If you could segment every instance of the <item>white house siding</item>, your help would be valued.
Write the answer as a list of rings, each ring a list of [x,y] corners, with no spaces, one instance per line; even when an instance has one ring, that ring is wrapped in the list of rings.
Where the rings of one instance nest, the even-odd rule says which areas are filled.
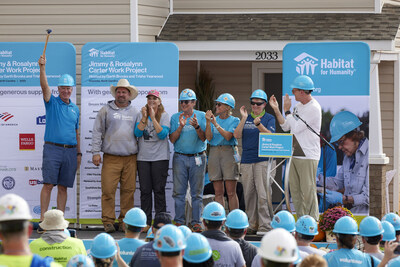
[[[155,42],[155,36],[157,36],[161,29],[169,13],[169,0],[138,0],[138,12],[139,42]]]
[[[252,12],[276,12],[280,13],[299,12],[375,12],[375,0],[328,0],[324,1],[312,0],[306,0],[302,1],[294,0],[249,0],[245,1],[241,0],[173,0],[173,6],[174,12],[192,13],[211,12],[237,12],[241,13]]]

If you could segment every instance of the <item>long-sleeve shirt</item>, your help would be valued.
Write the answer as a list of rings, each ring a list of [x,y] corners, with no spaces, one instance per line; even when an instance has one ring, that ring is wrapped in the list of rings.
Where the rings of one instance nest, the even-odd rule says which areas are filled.
[[[280,125],[284,131],[290,131],[290,133],[294,134],[298,141],[306,157],[296,157],[300,158],[318,160],[320,159],[320,141],[318,136],[310,131],[307,127],[305,123],[299,119],[297,119],[290,113],[286,118],[285,123]],[[319,134],[321,127],[322,116],[320,104],[313,98],[309,102],[304,105],[302,103],[298,102],[294,108],[293,114],[294,112],[305,121],[306,121],[313,130]]]
[[[138,147],[136,138],[134,135],[134,129],[138,114],[138,111],[131,105],[123,108],[119,108],[114,101],[109,101],[106,105],[101,108],[97,114],[93,128],[92,137],[92,153],[97,154],[101,151],[108,154],[120,156],[126,156],[138,153]]]

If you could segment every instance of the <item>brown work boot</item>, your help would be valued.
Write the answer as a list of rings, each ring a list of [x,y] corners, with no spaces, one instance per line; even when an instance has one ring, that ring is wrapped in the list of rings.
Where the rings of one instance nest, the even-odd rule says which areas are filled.
[[[106,233],[114,233],[116,230],[113,224],[109,223],[105,224],[104,225],[104,229]]]

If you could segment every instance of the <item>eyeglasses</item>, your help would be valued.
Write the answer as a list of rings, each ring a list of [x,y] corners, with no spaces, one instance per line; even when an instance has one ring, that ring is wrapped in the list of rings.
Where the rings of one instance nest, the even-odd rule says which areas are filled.
[[[219,103],[214,104],[219,107],[223,105],[223,104],[218,102]]]
[[[255,102],[251,101],[251,103],[250,101],[251,105],[255,105],[260,106],[264,104],[266,102]]]
[[[182,100],[181,99],[180,104],[187,104],[192,102],[194,100]]]
[[[346,136],[341,137],[337,142],[336,140],[335,144],[339,147],[339,146],[343,146],[343,145],[346,139]]]

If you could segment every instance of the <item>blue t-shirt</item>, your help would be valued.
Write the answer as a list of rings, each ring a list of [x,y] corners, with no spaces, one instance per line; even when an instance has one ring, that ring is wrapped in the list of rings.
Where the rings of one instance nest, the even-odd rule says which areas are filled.
[[[194,127],[189,124],[190,120],[196,113],[197,120],[199,125],[203,131],[205,131],[206,125],[205,113],[201,111],[193,110],[193,113],[191,117],[187,119],[186,124],[183,128],[181,132],[179,137],[174,144],[174,151],[179,153],[188,154],[194,154],[199,153],[206,150],[206,141],[201,141],[197,134],[197,133]],[[170,134],[176,131],[179,126],[179,117],[182,112],[178,112],[171,116],[171,123]]]
[[[76,135],[76,131],[79,127],[79,109],[72,101],[68,104],[62,101],[60,97],[55,97],[51,95],[49,102],[44,101],[46,110],[46,125],[44,139],[45,141],[50,142],[71,145],[77,145]]]
[[[269,160],[265,157],[258,157],[259,137],[260,132],[253,122],[254,120],[252,116],[248,114],[242,133],[242,147],[243,149],[242,154],[241,163],[255,163]],[[275,119],[270,113],[265,113],[260,122],[266,128],[273,133],[275,133]]]
[[[211,129],[213,136],[213,137],[209,143],[212,146],[236,146],[238,143],[236,139],[232,135],[232,138],[228,141],[221,135],[216,127],[212,124],[211,125]],[[221,119],[218,115],[216,118],[216,122],[225,130],[229,132],[233,133],[240,121],[239,118],[231,116],[225,119]]]
[[[331,252],[323,256],[327,262],[329,267],[350,267],[361,266],[365,267],[371,266],[371,256],[356,249],[347,249],[344,248]],[[381,261],[372,256],[376,267]]]
[[[125,263],[129,264],[137,248],[147,243],[142,240],[131,238],[124,238],[120,240],[119,239],[118,244],[120,248],[120,254]],[[118,266],[116,259],[113,264],[114,267]]]
[[[326,177],[335,177],[337,172],[337,156],[336,151],[327,146],[325,147],[326,159]],[[320,159],[318,164],[317,175],[317,176],[322,175],[323,175],[323,166],[324,150],[321,146],[321,154]]]
[[[133,256],[129,265],[131,267],[159,267],[160,263],[158,259],[155,251],[153,247],[153,245],[154,241],[151,241],[142,246],[138,248]]]

